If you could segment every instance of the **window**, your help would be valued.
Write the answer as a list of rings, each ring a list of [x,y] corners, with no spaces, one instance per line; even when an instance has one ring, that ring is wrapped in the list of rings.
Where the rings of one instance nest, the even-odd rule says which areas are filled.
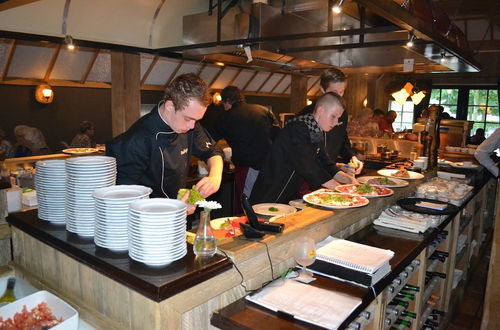
[[[485,131],[485,136],[487,137],[493,133],[500,125],[499,109],[498,90],[494,89],[470,89],[468,97],[467,120],[475,121],[470,135],[475,134],[477,128],[483,128]]]
[[[434,104],[443,106],[445,112],[449,113],[453,118],[457,119],[458,97],[459,89],[432,89],[429,103],[430,105]]]
[[[401,131],[405,129],[412,129],[413,125],[413,121],[414,103],[410,101],[408,101],[402,106],[395,101],[390,99],[389,104],[389,110],[396,111],[397,115],[395,122],[393,124],[394,131]]]

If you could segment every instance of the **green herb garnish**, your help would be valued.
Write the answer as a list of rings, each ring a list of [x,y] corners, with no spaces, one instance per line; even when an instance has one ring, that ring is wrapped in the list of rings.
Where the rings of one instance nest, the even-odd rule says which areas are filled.
[[[280,210],[278,208],[274,207],[270,207],[267,209],[271,212],[277,212]]]
[[[357,193],[366,194],[375,192],[375,188],[372,186],[368,184],[362,184],[356,188],[355,191]]]
[[[191,191],[190,192],[187,202],[189,204],[194,204],[199,201],[205,200],[205,199],[199,192],[195,187],[194,184],[191,189],[180,189],[178,192],[177,199],[182,199],[184,195],[185,195],[187,191]]]
[[[396,183],[395,182],[391,180],[386,177],[382,178],[379,178],[379,184],[388,185],[396,185]]]

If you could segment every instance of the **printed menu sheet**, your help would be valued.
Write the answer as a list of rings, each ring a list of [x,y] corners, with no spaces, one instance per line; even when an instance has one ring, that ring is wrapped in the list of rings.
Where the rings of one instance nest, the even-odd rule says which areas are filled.
[[[290,314],[296,319],[331,329],[337,329],[344,320],[353,312],[355,308],[361,304],[361,298],[352,296],[342,293],[316,287],[289,279],[279,279],[271,283],[255,294],[246,297],[246,299],[278,313],[278,311]]]

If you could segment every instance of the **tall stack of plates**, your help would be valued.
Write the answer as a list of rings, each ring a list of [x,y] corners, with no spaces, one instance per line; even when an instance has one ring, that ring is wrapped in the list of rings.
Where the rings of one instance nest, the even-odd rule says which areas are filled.
[[[115,158],[104,156],[86,156],[80,157],[70,158],[66,160],[66,172],[67,176],[66,185],[66,196],[65,200],[66,210],[66,229],[71,232],[83,236],[94,236],[95,203],[92,195],[93,191],[99,188],[113,186],[116,181],[116,163]]]
[[[94,241],[96,245],[101,247],[119,251],[124,251],[128,249],[128,242],[127,225],[129,206],[131,202],[141,199],[148,198],[153,189],[138,185],[118,185],[114,186],[96,189],[93,194],[95,201],[95,229]]]
[[[129,238],[129,256],[134,260],[153,266],[159,266],[164,265],[179,259],[186,255],[187,249],[185,236],[186,224],[186,213],[187,205],[183,202],[171,199],[153,198],[155,199],[144,199],[133,202],[129,205],[128,232]]]
[[[58,223],[62,224],[66,222],[65,213],[65,187],[66,181],[65,160],[47,160],[36,162],[35,187],[37,192],[38,212],[38,216],[40,219],[54,223]]]

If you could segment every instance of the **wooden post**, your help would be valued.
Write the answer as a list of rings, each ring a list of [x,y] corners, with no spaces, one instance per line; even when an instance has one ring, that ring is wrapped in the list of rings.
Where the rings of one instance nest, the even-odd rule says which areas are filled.
[[[291,99],[290,112],[295,113],[299,112],[306,106],[307,102],[307,87],[308,77],[304,75],[292,74],[291,81]]]
[[[481,330],[492,329],[500,329],[500,317],[498,313],[498,306],[500,306],[500,285],[499,281],[500,277],[500,254],[498,250],[500,243],[500,180],[497,183],[497,191],[496,213],[490,261],[487,284],[483,310],[483,315],[481,325]]]
[[[140,56],[136,54],[130,54],[118,52],[111,52],[111,60],[112,86],[111,90],[112,104],[112,132],[113,136],[120,134],[127,130],[140,116]]]

